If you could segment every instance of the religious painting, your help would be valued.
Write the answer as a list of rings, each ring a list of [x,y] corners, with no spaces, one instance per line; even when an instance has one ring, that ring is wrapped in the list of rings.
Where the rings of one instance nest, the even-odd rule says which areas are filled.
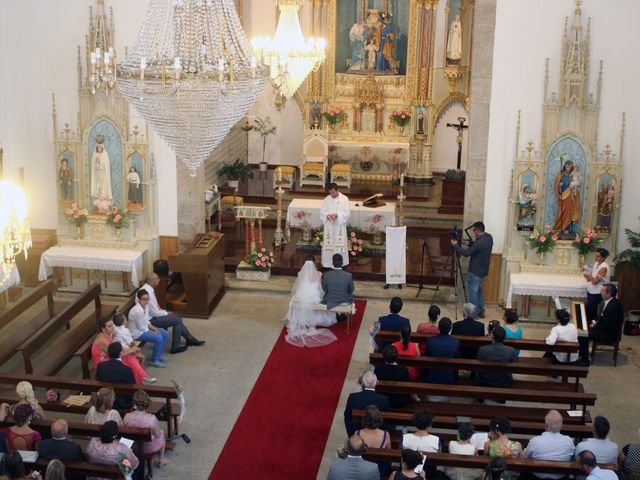
[[[463,41],[462,43],[463,34],[462,19],[463,13],[462,8],[462,0],[450,0],[447,6],[448,12],[445,34],[446,32],[445,55],[446,65],[458,65],[462,58]]]
[[[130,166],[127,175],[128,193],[127,198],[128,202],[127,207],[130,210],[137,210],[142,209],[144,205],[142,177],[143,173],[143,162],[140,153],[136,151],[130,157]]]
[[[421,135],[425,135],[427,130],[427,111],[426,107],[422,106],[416,107],[415,122],[415,130],[416,134]]]
[[[586,156],[585,151],[579,142],[571,137],[565,137],[554,144],[547,157],[547,176],[546,180],[544,225],[550,225],[552,229],[560,232],[561,238],[566,239],[573,238],[581,229],[585,187],[586,167]]]
[[[517,200],[518,204],[517,209],[517,221],[516,226],[518,231],[534,231],[537,207],[537,177],[532,171],[528,169],[521,174],[520,178],[518,196]]]
[[[90,194],[95,213],[105,213],[111,205],[115,204],[121,207],[124,203],[122,177],[122,146],[120,132],[111,122],[105,119],[100,119],[91,129],[88,136],[88,146],[90,181]]]
[[[73,178],[74,176],[74,155],[68,150],[64,150],[60,156],[58,172],[58,182],[60,198],[62,203],[66,203],[71,202],[74,198]]]
[[[611,233],[613,212],[614,212],[616,189],[616,183],[614,178],[607,172],[599,177],[597,185],[597,210],[595,230],[600,233]]]
[[[335,71],[341,73],[387,75],[404,75],[406,71],[408,18],[410,5],[406,0],[336,0],[336,23],[335,30],[336,60]]]

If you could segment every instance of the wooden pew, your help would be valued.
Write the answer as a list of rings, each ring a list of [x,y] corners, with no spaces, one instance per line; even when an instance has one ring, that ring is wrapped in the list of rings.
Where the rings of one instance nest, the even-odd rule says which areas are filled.
[[[544,340],[532,339],[505,339],[504,344],[520,350],[528,350],[532,351],[574,353],[578,352],[578,343],[570,342],[558,342],[554,345],[547,345]],[[492,338],[488,336],[473,336],[451,335],[460,341],[462,347],[478,348],[482,346],[492,343]],[[398,341],[400,337],[399,332],[381,330],[376,335],[375,339],[384,342],[394,342]],[[437,334],[433,334],[417,333],[415,332],[411,334],[411,341],[416,342],[421,344],[426,342],[427,338]]]
[[[68,304],[68,302],[54,302],[53,294],[54,290],[54,284],[52,280],[47,280],[41,284],[32,291],[24,296],[17,302],[9,306],[0,313],[0,328],[6,327],[15,319],[46,297],[47,301],[47,307],[38,313],[27,322],[24,323],[20,329],[16,329],[11,335],[4,335],[0,334],[0,337],[4,337],[0,342],[0,364],[4,363],[16,353],[16,348],[63,310]]]
[[[173,387],[156,385],[145,385],[115,384],[83,379],[75,379],[64,377],[54,377],[38,375],[4,373],[0,371],[0,384],[14,385],[23,380],[29,381],[35,387],[42,387],[48,389],[69,390],[73,392],[80,392],[89,393],[98,391],[101,387],[108,386],[113,388],[116,393],[128,395],[132,395],[138,390],[144,390],[152,398],[161,398],[167,411],[168,437],[172,437],[178,434],[178,428],[177,417],[179,413],[176,409],[172,400],[177,400],[178,396],[176,391]],[[77,413],[72,411],[73,407],[69,407],[69,413]],[[88,410],[89,406],[84,407],[80,407]]]
[[[511,422],[511,430],[513,434],[534,435],[538,435],[545,431],[545,426],[544,421],[523,421],[515,420]],[[382,412],[384,423],[390,425],[403,425],[412,426],[414,412],[406,412],[388,411],[390,412]],[[592,429],[591,425],[572,424],[563,424],[562,433],[572,437],[577,441],[592,437]],[[433,421],[433,428],[457,430],[460,423],[457,416],[449,416],[435,415]],[[491,420],[488,418],[472,418],[471,421],[477,431],[488,432]],[[352,414],[355,421],[361,419],[364,412],[363,410],[353,410]]]
[[[573,475],[579,472],[580,468],[575,461],[564,462],[524,459],[506,459],[508,471],[547,473],[554,473],[566,475]],[[427,465],[480,469],[484,469],[491,458],[485,456],[461,455],[445,453],[429,453],[427,456]],[[374,448],[370,448],[362,456],[367,460],[377,462],[394,462],[399,463],[401,452],[399,449],[393,450],[387,450]],[[618,466],[614,464],[601,464],[599,467],[616,471]]]
[[[580,378],[587,378],[589,367],[560,364],[542,361],[528,361],[502,362],[455,358],[440,358],[424,356],[416,357],[408,357],[398,356],[396,363],[410,367],[463,370],[479,372],[504,372],[544,377],[553,376],[565,378],[575,378],[575,383],[568,387],[576,392],[580,391]],[[370,363],[375,365],[385,363],[381,353],[372,353],[369,357]],[[555,389],[566,389],[567,384],[555,382],[545,382],[541,387]],[[535,388],[535,384],[529,381],[529,385],[523,384],[522,386]],[[516,387],[517,380],[512,386]]]
[[[529,390],[514,388],[505,388],[487,387],[472,385],[446,385],[412,382],[378,381],[376,389],[379,393],[430,395],[464,398],[519,401],[523,402],[577,405],[582,406],[583,418],[582,423],[588,406],[594,406],[597,398],[595,393],[558,391],[548,390]],[[457,408],[462,408],[459,403]]]
[[[93,464],[88,462],[64,461],[66,476],[81,477],[81,478],[90,477],[116,479],[123,479],[125,478],[123,473],[121,473],[117,465],[109,465]],[[37,459],[36,464],[26,464],[30,467],[40,472],[44,479],[44,474],[46,470],[49,460],[41,457]]]
[[[103,307],[100,298],[101,288],[99,283],[94,283],[71,303],[45,324],[27,340],[18,347],[23,356],[26,373],[35,373],[41,375],[54,375],[73,358],[78,348],[96,333],[96,326],[100,318],[112,316],[115,311],[115,307]],[[68,334],[59,339],[54,347],[50,349],[47,355],[39,360],[34,368],[32,357],[58,333],[63,325],[67,325],[91,303],[94,303],[94,311],[85,318]]]

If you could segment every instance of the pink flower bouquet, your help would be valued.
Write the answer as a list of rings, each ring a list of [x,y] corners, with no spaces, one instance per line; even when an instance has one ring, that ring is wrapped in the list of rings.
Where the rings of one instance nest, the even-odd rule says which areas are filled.
[[[395,111],[391,114],[391,118],[395,125],[403,127],[411,120],[411,115],[409,111],[405,109],[401,110]]]
[[[550,251],[554,249],[555,244],[558,240],[558,232],[552,230],[550,225],[545,225],[544,229],[545,230],[541,232],[537,230],[534,230],[529,237],[529,242],[532,248],[534,248],[538,254],[545,253]]]
[[[575,238],[572,244],[579,252],[580,256],[585,256],[593,252],[597,249],[599,244],[602,243],[602,239],[594,232],[590,228],[586,228],[580,233],[576,234]]]
[[[128,210],[119,208],[113,204],[107,214],[107,223],[117,229],[125,228],[128,224]]]
[[[64,212],[66,219],[77,227],[79,227],[87,221],[88,217],[88,210],[79,207],[76,201],[72,201],[71,208],[66,209]]]

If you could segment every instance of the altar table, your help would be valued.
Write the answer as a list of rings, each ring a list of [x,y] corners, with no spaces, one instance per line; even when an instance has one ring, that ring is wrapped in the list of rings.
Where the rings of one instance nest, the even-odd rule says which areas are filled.
[[[512,295],[553,297],[557,308],[561,308],[559,300],[559,297],[577,298],[586,298],[587,294],[587,283],[584,277],[579,275],[537,274],[516,274],[512,273],[510,276],[506,302],[506,307],[511,309],[512,301]],[[526,311],[523,304],[521,311],[525,313]]]
[[[363,207],[361,202],[350,201],[351,216],[347,224],[353,227],[365,231],[384,231],[386,226],[396,226],[395,202],[388,202],[383,206],[376,208]],[[302,228],[304,223],[308,222],[310,227],[315,229],[322,228],[323,225],[320,218],[320,212],[322,204],[322,200],[316,199],[295,199],[288,205],[286,221],[287,227],[295,227]]]
[[[40,263],[38,279],[42,281],[46,280],[53,267],[64,267],[88,270],[88,281],[90,270],[123,272],[123,290],[128,290],[128,279],[125,273],[130,273],[132,285],[137,288],[139,284],[139,280],[142,275],[142,252],[125,249],[113,249],[84,247],[54,246],[45,251],[42,255]]]

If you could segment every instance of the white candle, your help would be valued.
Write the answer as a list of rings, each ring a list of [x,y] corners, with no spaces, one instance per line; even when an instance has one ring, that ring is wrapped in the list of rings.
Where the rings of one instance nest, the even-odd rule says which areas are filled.
[[[278,168],[278,180],[281,185],[282,182],[282,172],[281,168]]]
[[[175,78],[177,81],[180,77],[181,65],[180,59],[179,57],[175,57],[174,65],[175,73]]]
[[[95,52],[92,52],[91,55],[91,64],[95,65],[97,61],[97,58]]]
[[[405,173],[401,174],[400,179],[400,187],[404,187],[404,174]]]
[[[146,66],[146,59],[145,57],[141,57],[140,64],[140,80],[144,80],[144,74]]]

